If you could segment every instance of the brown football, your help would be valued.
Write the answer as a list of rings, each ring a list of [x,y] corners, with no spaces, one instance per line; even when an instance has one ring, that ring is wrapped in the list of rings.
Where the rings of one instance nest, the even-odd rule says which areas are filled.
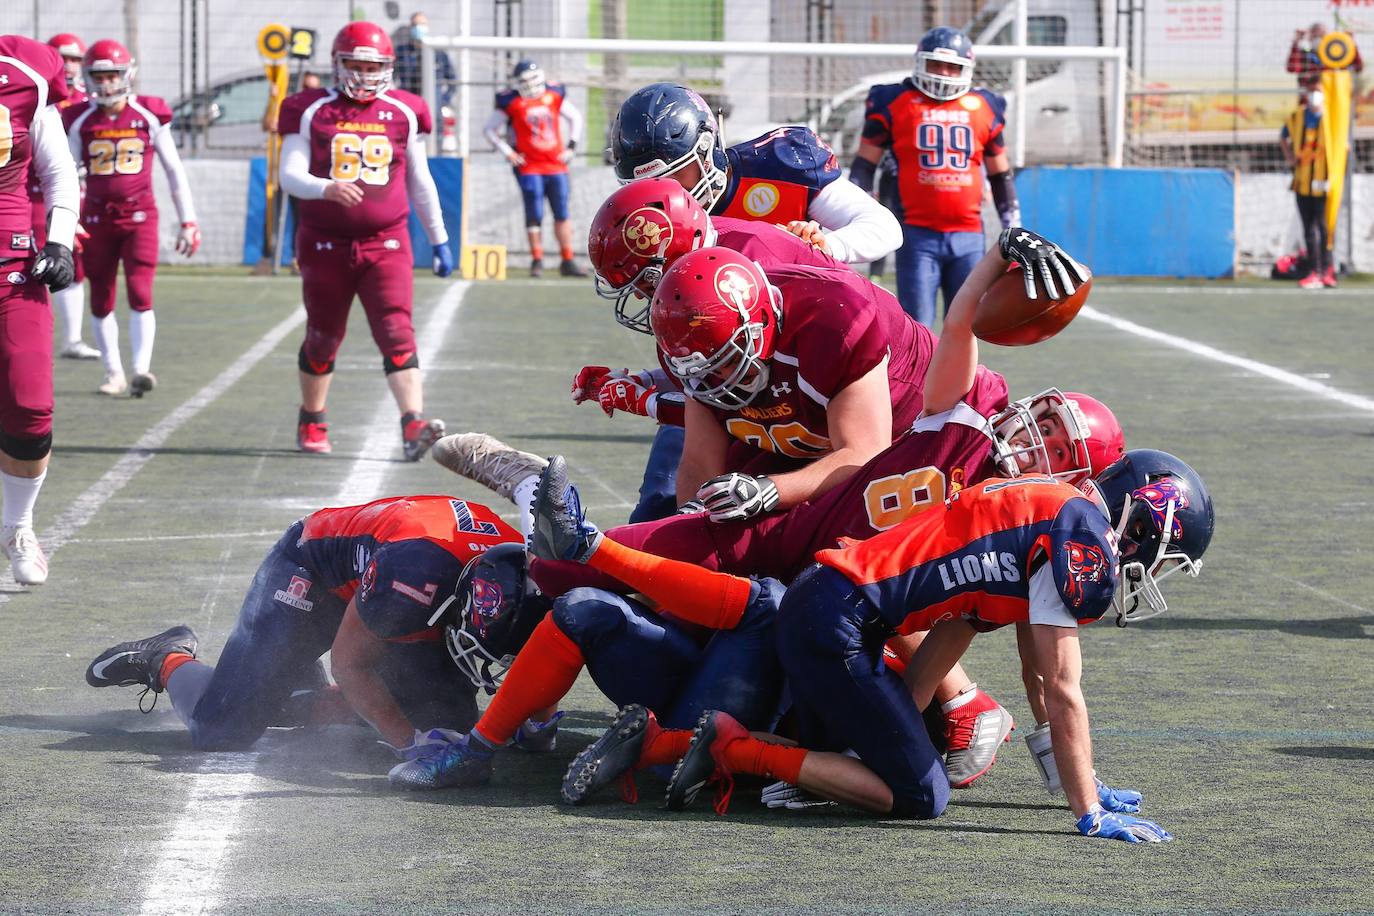
[[[972,328],[975,335],[983,341],[1004,346],[1026,346],[1046,340],[1061,331],[1074,317],[1085,303],[1092,286],[1091,277],[1067,298],[1056,300],[1046,299],[1043,288],[1039,288],[1039,298],[1033,300],[1026,297],[1022,269],[1019,264],[1014,264],[987,289],[976,306]]]

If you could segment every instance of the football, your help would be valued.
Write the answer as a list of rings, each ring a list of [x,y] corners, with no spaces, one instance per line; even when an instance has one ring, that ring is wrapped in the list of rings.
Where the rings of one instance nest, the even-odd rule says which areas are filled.
[[[1026,297],[1021,265],[1014,264],[986,290],[976,307],[972,330],[980,340],[1004,346],[1026,346],[1046,340],[1059,332],[1073,319],[1087,299],[1092,286],[1091,277],[1069,296],[1059,300],[1049,300],[1040,288],[1040,297],[1032,300]]]

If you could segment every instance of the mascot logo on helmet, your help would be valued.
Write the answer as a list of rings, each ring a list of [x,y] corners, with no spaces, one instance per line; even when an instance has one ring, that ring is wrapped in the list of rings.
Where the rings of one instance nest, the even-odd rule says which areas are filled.
[[[627,247],[638,256],[660,255],[673,238],[673,226],[663,211],[650,207],[641,207],[630,214],[624,225],[623,237]]]
[[[504,596],[500,584],[490,580],[475,577],[471,586],[472,602],[472,620],[481,635],[485,638],[489,628],[500,614]]]
[[[1065,584],[1066,597],[1074,608],[1080,607],[1084,599],[1084,583],[1103,583],[1108,575],[1108,566],[1104,552],[1098,545],[1087,545],[1067,540],[1064,544],[1066,560],[1067,580]]]
[[[720,301],[744,314],[755,303],[757,296],[757,283],[746,269],[738,265],[728,264],[718,270],[715,279],[715,288]]]
[[[1177,514],[1178,509],[1188,508],[1189,504],[1187,497],[1174,478],[1163,478],[1134,491],[1131,496],[1133,500],[1141,500],[1149,506],[1156,528],[1162,531],[1170,506],[1170,502],[1174,504],[1175,511],[1168,535],[1171,542],[1175,542],[1183,538],[1183,525]]]

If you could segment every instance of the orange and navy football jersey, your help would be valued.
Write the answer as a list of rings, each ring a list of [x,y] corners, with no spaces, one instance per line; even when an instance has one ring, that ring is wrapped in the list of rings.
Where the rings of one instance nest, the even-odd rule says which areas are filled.
[[[890,626],[902,635],[929,629],[942,620],[962,617],[980,631],[1030,619],[1030,577],[1048,561],[1056,588],[1070,614],[1082,623],[1098,619],[1108,610],[1117,582],[1118,554],[1113,530],[1102,508],[1076,488],[1045,476],[1011,480],[993,479],[968,487],[949,497],[943,507],[920,513],[870,539],[816,554],[817,561],[838,570],[860,587]]]
[[[304,518],[300,538],[288,548],[288,555],[318,576],[317,583],[345,600],[355,599],[359,616],[370,631],[381,638],[396,641],[438,640],[442,630],[428,624],[437,609],[454,591],[465,564],[496,544],[523,541],[522,536],[485,506],[447,496],[425,495],[380,499],[364,505],[322,509]]]
[[[816,133],[805,126],[785,126],[754,139],[727,148],[725,152],[729,170],[729,182],[711,211],[711,215],[781,223],[806,219],[809,206],[823,188],[840,177],[841,171],[834,153]]]
[[[938,101],[919,91],[909,79],[901,83],[872,86],[867,99],[863,137],[867,142],[893,150],[901,209],[899,218],[907,224],[942,232],[982,232],[983,158],[1003,152],[1005,99],[985,89],[976,88],[954,100]]]
[[[532,99],[525,98],[513,89],[496,93],[495,107],[505,113],[509,120],[509,134],[512,147],[524,157],[525,162],[515,170],[521,175],[556,174],[565,172],[569,169],[561,157],[567,141],[564,136],[561,113],[566,91],[562,84],[548,83],[542,95]]]

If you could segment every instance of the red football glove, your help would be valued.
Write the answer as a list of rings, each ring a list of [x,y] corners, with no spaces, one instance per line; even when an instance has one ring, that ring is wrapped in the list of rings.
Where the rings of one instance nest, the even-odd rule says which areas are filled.
[[[604,383],[598,394],[598,401],[608,417],[613,416],[616,410],[628,413],[657,419],[657,391],[653,386],[642,384],[638,378],[632,376],[624,378],[611,378]]]
[[[176,244],[176,250],[183,255],[188,258],[197,252],[201,244],[201,235],[196,222],[186,222],[181,224]]]
[[[585,401],[596,399],[601,387],[611,377],[622,377],[627,374],[627,370],[612,371],[609,367],[588,365],[580,369],[574,378],[571,389],[572,399],[579,404]]]

